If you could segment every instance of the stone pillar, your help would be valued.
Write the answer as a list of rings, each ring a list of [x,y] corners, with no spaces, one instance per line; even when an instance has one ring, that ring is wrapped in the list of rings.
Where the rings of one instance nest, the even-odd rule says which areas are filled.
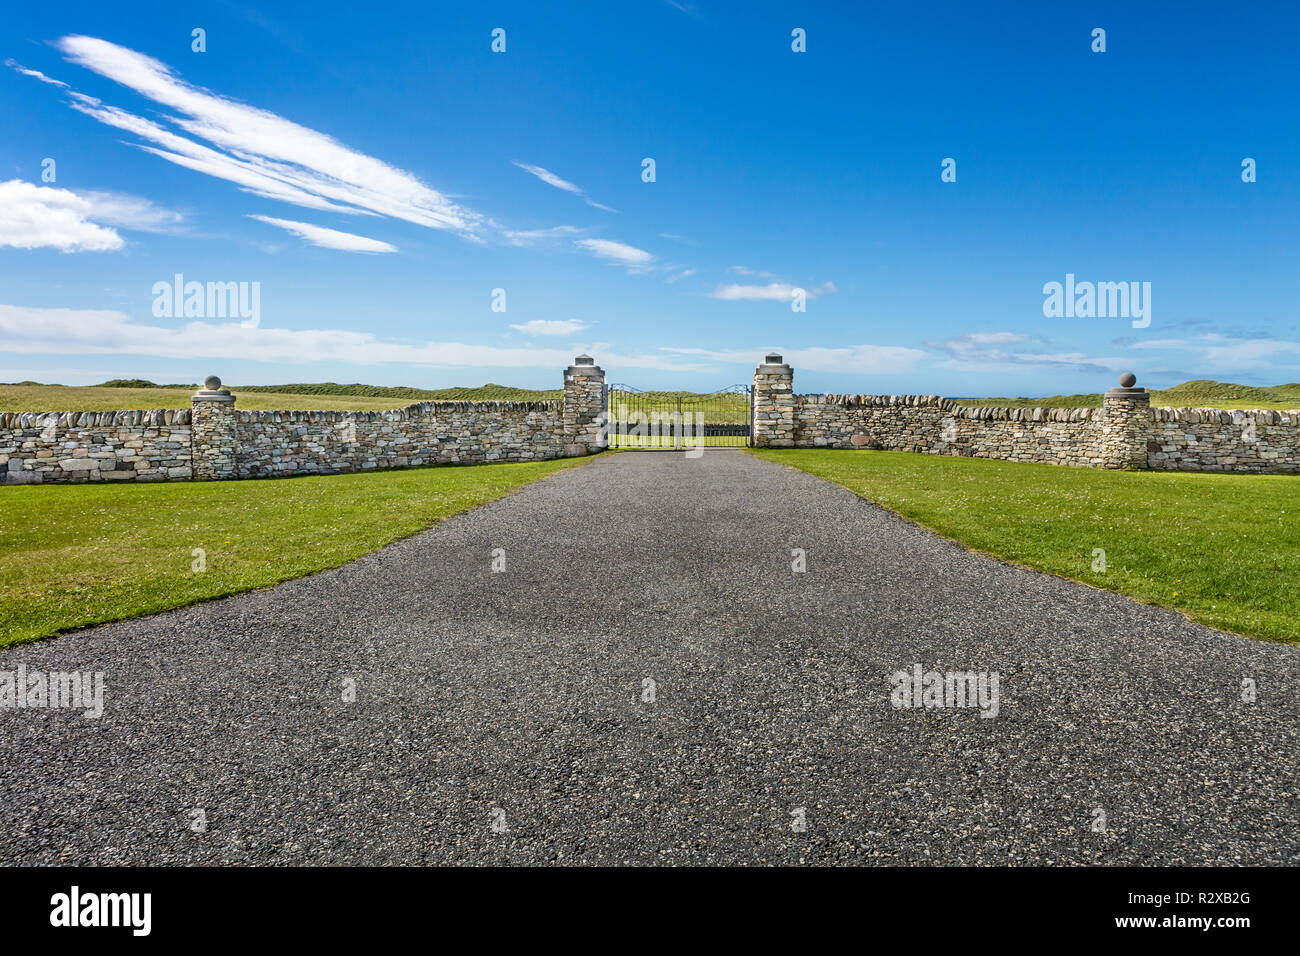
[[[193,477],[197,480],[223,480],[237,478],[237,444],[235,424],[235,397],[227,390],[221,388],[221,380],[216,376],[209,376],[204,382],[205,387],[192,396],[191,421],[191,446]]]
[[[576,357],[574,362],[564,373],[564,404],[563,417],[565,441],[564,452],[566,456],[577,456],[596,452],[606,447],[607,437],[605,431],[605,373],[590,356],[584,354]]]
[[[1143,388],[1135,387],[1136,377],[1127,371],[1120,378],[1120,387],[1108,390],[1104,396],[1100,432],[1103,466],[1112,469],[1145,469],[1147,465],[1148,442],[1153,432],[1149,393]]]
[[[769,353],[765,358],[763,365],[756,367],[754,375],[754,419],[752,423],[753,446],[758,447],[794,447],[794,412],[793,373],[791,367],[783,362],[781,354]]]

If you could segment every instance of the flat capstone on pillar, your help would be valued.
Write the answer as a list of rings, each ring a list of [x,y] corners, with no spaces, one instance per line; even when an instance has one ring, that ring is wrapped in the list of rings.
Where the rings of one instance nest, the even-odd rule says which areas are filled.
[[[607,443],[604,425],[605,373],[588,354],[580,354],[564,372],[564,408],[563,417],[565,438],[564,455],[569,456],[585,455],[603,449]]]
[[[790,366],[784,363],[782,354],[770,352],[764,357],[764,363],[755,369],[753,383],[753,419],[751,423],[752,440],[755,447],[794,447],[794,423],[793,371]]]

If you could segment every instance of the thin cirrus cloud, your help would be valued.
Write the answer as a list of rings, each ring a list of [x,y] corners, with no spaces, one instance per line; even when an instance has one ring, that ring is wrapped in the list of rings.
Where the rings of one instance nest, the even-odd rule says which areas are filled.
[[[523,323],[510,325],[510,327],[527,335],[557,336],[574,334],[588,327],[586,323],[578,319],[568,319],[566,320],[533,320]]]
[[[64,82],[49,77],[40,71],[27,68],[10,58],[4,61],[5,65],[15,70],[21,74],[27,76],[40,80],[42,82],[62,88],[68,88],[68,84]]]
[[[651,253],[624,243],[612,240],[587,238],[575,241],[575,245],[587,252],[612,264],[623,266],[630,272],[644,273],[656,264],[656,257]]]
[[[189,360],[228,359],[290,364],[323,361],[362,366],[395,365],[436,368],[559,368],[573,360],[569,349],[525,347],[510,348],[455,342],[409,343],[379,339],[371,333],[337,329],[244,328],[240,323],[191,321],[175,326],[157,326],[134,321],[120,311],[25,307],[0,304],[0,333],[7,351],[16,354],[97,355],[133,355]],[[620,354],[603,343],[591,343],[584,348],[601,353],[612,365],[683,372],[713,370],[709,365],[658,354]]]
[[[91,204],[91,218],[124,229],[158,233],[174,233],[182,230],[185,218],[180,212],[160,206],[148,199],[130,194],[107,191],[79,190],[77,195]]]
[[[733,274],[748,276],[756,276],[766,279],[774,279],[775,277],[772,273],[761,270],[754,270],[742,265],[734,265],[729,267],[726,271]]]
[[[529,173],[547,184],[582,198],[589,206],[613,213],[617,213],[619,211],[590,199],[582,188],[573,183],[542,167],[513,159],[512,164]]]
[[[1199,361],[1215,367],[1230,369],[1248,369],[1274,366],[1279,357],[1286,354],[1300,357],[1300,342],[1261,337],[1239,337],[1227,336],[1217,333],[1205,333],[1189,339],[1163,339],[1134,342],[1130,347],[1137,349],[1175,350],[1199,353]],[[1292,364],[1278,366],[1282,368],[1297,368]]]
[[[129,145],[181,167],[233,183],[240,190],[265,198],[323,212],[395,218],[430,228],[455,232],[472,241],[484,242],[481,232],[499,233],[509,245],[527,245],[580,232],[576,227],[560,226],[550,230],[510,231],[421,182],[415,175],[351,148],[326,135],[266,110],[239,102],[183,80],[167,63],[114,43],[85,35],[68,35],[55,43],[68,61],[114,81],[170,111],[154,120],[77,91],[62,81],[10,62],[14,70],[64,90],[70,108],[136,138]],[[576,242],[579,249],[641,275],[658,263],[653,254],[613,240],[586,239]],[[618,212],[587,197],[581,187],[539,166],[515,161],[515,165],[552,186],[577,196],[593,207]],[[113,240],[87,234],[81,248]]]
[[[1042,345],[1043,341],[1022,333],[1000,331],[970,333],[940,342],[932,341],[925,344],[947,357],[936,362],[937,367],[957,369],[969,372],[1016,372],[1028,367],[1035,368],[1069,370],[1097,373],[1124,370],[1129,361],[1121,357],[1091,356],[1081,352],[1052,352],[1028,350],[1022,346]]]
[[[667,4],[681,12],[686,14],[694,18],[699,19],[700,15],[697,7],[691,4],[680,2],[680,0],[666,0]]]
[[[240,189],[264,197],[324,211],[391,217],[473,238],[484,223],[483,216],[458,204],[408,172],[350,148],[327,135],[283,118],[274,113],[238,102],[182,80],[167,63],[92,36],[69,35],[56,42],[67,60],[108,78],[178,114],[165,118],[185,134],[72,90],[69,106],[107,125],[130,132],[144,142],[131,144],[169,162],[235,183]]]
[[[338,250],[362,253],[393,253],[398,251],[397,247],[383,241],[307,223],[281,219],[260,215],[249,215],[249,218],[278,227],[298,236],[313,245]]]
[[[718,285],[713,292],[705,294],[711,298],[728,301],[773,301],[790,302],[797,287],[789,283],[772,282],[764,285],[730,284]],[[822,286],[803,289],[808,299],[812,299],[824,294],[837,291],[833,282],[826,282]]]
[[[815,346],[780,350],[788,363],[800,369],[822,372],[884,374],[910,370],[929,354],[923,350],[909,347],[868,344],[861,344],[844,347],[825,347]],[[755,355],[762,355],[765,349],[758,347],[724,350],[712,350],[696,348],[665,348],[661,351],[707,359],[729,364],[753,365]]]
[[[970,333],[943,341],[924,343],[945,357],[935,365],[967,372],[1017,372],[1027,367],[1100,373],[1131,370],[1135,356],[1098,356],[1076,351],[1046,351],[1044,339],[1008,331]],[[1212,371],[1249,370],[1259,368],[1296,368],[1300,365],[1277,365],[1279,356],[1294,355],[1300,362],[1300,342],[1249,336],[1227,336],[1216,333],[1205,333],[1194,337],[1130,340],[1117,343],[1137,352],[1186,353],[1182,356],[1168,356],[1170,362],[1197,365],[1208,374]]]
[[[518,246],[529,246],[548,240],[569,237],[582,232],[578,227],[567,225],[561,225],[552,227],[529,230],[504,230],[503,235],[508,244]]]
[[[157,206],[143,198],[120,193],[70,190],[36,185],[19,179],[0,183],[0,245],[25,249],[54,248],[64,253],[114,251],[124,247],[125,241],[115,227],[154,232],[172,231],[180,227],[183,218],[179,213]]]

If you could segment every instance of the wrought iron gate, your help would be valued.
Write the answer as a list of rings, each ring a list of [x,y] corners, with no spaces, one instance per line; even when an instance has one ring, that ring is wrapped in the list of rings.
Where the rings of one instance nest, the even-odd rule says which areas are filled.
[[[611,384],[605,389],[605,406],[609,448],[640,448],[743,447],[751,444],[752,406],[752,386],[735,385],[707,394],[676,391],[645,391],[621,384]]]

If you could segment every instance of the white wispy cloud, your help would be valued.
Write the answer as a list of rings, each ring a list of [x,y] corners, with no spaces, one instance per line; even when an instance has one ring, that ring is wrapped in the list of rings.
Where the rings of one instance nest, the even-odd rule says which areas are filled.
[[[574,334],[588,327],[586,323],[578,319],[568,319],[566,320],[533,320],[523,323],[510,325],[511,328],[529,335],[557,336]]]
[[[669,276],[665,281],[670,284],[691,276],[696,274],[697,270],[694,268],[688,268]]]
[[[583,195],[583,190],[575,184],[566,180],[542,167],[514,160],[513,164],[552,186],[579,196]]]
[[[1026,334],[1007,331],[974,332],[943,341],[933,341],[925,344],[946,357],[936,363],[938,367],[956,369],[966,372],[1018,372],[1028,367],[1093,372],[1126,370],[1133,361],[1120,356],[1095,356],[1076,351],[1062,352],[1034,351],[1011,346],[1042,345],[1042,341]]]
[[[981,332],[969,333],[959,340],[949,340],[954,342],[962,341],[977,345],[994,345],[1020,343],[1032,340],[1028,335],[1004,331],[1002,332]]]
[[[188,136],[83,94],[70,92],[72,107],[100,122],[131,133],[146,142],[133,144],[156,156],[199,172],[232,182],[247,192],[313,209],[390,217],[473,237],[483,224],[483,216],[458,204],[408,172],[342,144],[330,136],[264,110],[235,101],[180,79],[172,68],[157,59],[100,39],[72,34],[56,44],[69,61],[106,77],[179,114],[165,118]]]
[[[396,247],[386,242],[312,224],[281,219],[260,215],[249,215],[249,218],[273,225],[299,236],[313,245],[338,250],[363,253],[393,253],[398,251]]]
[[[129,230],[160,233],[170,233],[178,231],[184,226],[185,218],[180,212],[161,206],[143,197],[110,191],[77,191],[77,195],[91,204],[91,218],[97,221]]]
[[[790,302],[796,288],[804,288],[807,298],[813,299],[823,294],[836,292],[836,286],[830,281],[816,287],[797,287],[789,283],[781,282],[772,282],[764,285],[730,284],[719,284],[712,293],[706,293],[711,298],[729,301],[775,301]]]
[[[1093,356],[1083,352],[1074,351],[1053,353],[1041,352],[1018,352],[1011,355],[1015,362],[1025,365],[1049,368],[1065,368],[1085,370],[1125,371],[1132,365],[1132,360],[1121,356]]]
[[[1215,333],[1207,333],[1188,339],[1137,340],[1131,344],[1131,348],[1141,350],[1171,350],[1197,353],[1199,362],[1205,366],[1227,369],[1243,369],[1276,366],[1278,356],[1300,354],[1300,342],[1261,337],[1233,337]],[[1295,368],[1283,364],[1280,368]]]
[[[955,357],[971,361],[992,362],[1009,362],[1013,360],[1012,354],[1000,347],[1028,342],[1030,337],[1023,334],[1008,332],[978,332],[963,335],[941,342],[929,342],[930,346]]]
[[[615,214],[619,211],[590,199],[582,188],[545,168],[513,159],[512,163],[519,168],[529,173],[547,184],[580,197],[590,206]]]
[[[1048,351],[1043,340],[1025,334],[1003,331],[968,334],[940,342],[927,342],[927,346],[946,356],[937,366],[969,372],[1018,372],[1028,367],[1091,372],[1129,371],[1136,363],[1134,355],[1095,355],[1076,350]],[[1133,353],[1174,353],[1176,357],[1165,357],[1178,366],[1200,368],[1206,376],[1242,369],[1294,369],[1300,358],[1300,342],[1262,337],[1236,337],[1208,333],[1192,337],[1126,340],[1123,345]]]
[[[843,347],[826,347],[814,346],[790,349],[779,349],[785,361],[798,369],[822,372],[881,374],[909,371],[929,354],[924,350],[902,346],[860,344]],[[720,362],[753,366],[768,349],[755,346],[728,350],[712,350],[696,348],[662,348],[667,352],[710,359]]]
[[[155,232],[170,231],[180,226],[183,217],[178,213],[158,206],[144,198],[112,192],[77,192],[66,189],[36,185],[19,179],[0,183],[0,245],[28,249],[51,247],[67,253],[89,251],[111,251],[121,249],[126,242],[114,227]]]
[[[0,305],[0,336],[7,352],[15,354],[94,355],[137,355],[182,360],[252,360],[268,363],[334,362],[360,366],[395,365],[441,368],[534,368],[554,370],[571,364],[574,355],[571,349],[522,347],[511,348],[455,342],[408,343],[381,339],[370,333],[336,329],[245,328],[239,323],[190,321],[180,325],[164,326],[136,322],[120,311],[47,308]],[[713,366],[657,353],[621,353],[603,343],[584,343],[579,347],[616,366],[686,372],[711,370]],[[196,369],[195,377],[211,368]]]
[[[629,272],[645,272],[656,263],[656,256],[646,251],[618,241],[602,239],[583,239],[575,241],[575,245],[596,256],[615,264],[627,267]]]
[[[49,77],[40,71],[24,67],[11,58],[4,61],[5,65],[13,69],[19,73],[39,80],[48,84],[64,88],[68,88],[68,84],[62,81]]]
[[[502,232],[507,243],[511,245],[522,246],[532,245],[546,240],[570,237],[583,231],[577,227],[566,224],[552,227],[529,230],[506,230]]]
[[[680,0],[664,0],[668,5],[694,18],[699,19],[700,15],[697,8],[691,4],[685,3]]]
[[[765,279],[774,280],[777,278],[772,272],[765,270],[755,270],[742,265],[735,265],[728,267],[727,272],[733,274],[747,276],[755,276]]]

